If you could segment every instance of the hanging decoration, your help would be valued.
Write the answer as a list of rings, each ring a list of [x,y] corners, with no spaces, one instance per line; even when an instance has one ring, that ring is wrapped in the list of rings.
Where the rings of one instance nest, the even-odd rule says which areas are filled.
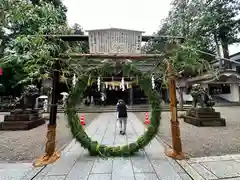
[[[155,89],[155,83],[154,80],[155,82],[154,76],[153,74],[151,77],[152,85],[152,89]]]
[[[123,76],[121,82],[120,88],[121,86],[122,91],[125,91],[125,87],[124,78]]]
[[[48,99],[44,99],[43,104],[43,108],[44,112],[47,112],[48,104]]]
[[[75,73],[72,80],[73,87],[75,87],[77,81]]]
[[[90,77],[89,75],[88,80],[87,86],[91,86],[91,75]]]
[[[98,91],[102,90],[101,89],[100,77],[98,77],[97,81]]]

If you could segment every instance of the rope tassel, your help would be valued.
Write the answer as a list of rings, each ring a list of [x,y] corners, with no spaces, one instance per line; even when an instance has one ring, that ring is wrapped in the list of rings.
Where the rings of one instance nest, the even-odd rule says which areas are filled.
[[[121,83],[122,92],[123,91],[125,91],[125,85],[124,78],[122,78]]]
[[[155,81],[154,83],[155,79],[154,81],[154,76],[153,74],[151,78],[152,84],[152,89],[155,89]]]
[[[102,90],[101,89],[100,84],[101,86],[100,77],[98,77],[97,81],[98,91]]]

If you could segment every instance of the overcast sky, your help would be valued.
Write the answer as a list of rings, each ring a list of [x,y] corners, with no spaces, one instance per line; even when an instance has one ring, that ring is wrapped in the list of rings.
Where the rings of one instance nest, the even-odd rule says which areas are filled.
[[[146,32],[145,34],[150,35],[158,31],[160,23],[163,18],[167,16],[170,6],[170,0],[114,0],[63,0],[63,3],[67,6],[68,10],[67,16],[69,25],[76,23],[80,24],[83,28],[85,30],[114,27],[115,28],[120,28],[138,30],[142,30]],[[232,54],[240,51],[240,46],[235,46],[230,48],[230,54]]]

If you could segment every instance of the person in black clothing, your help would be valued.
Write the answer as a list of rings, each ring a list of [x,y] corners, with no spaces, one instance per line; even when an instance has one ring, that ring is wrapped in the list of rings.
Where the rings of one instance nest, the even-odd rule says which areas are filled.
[[[120,134],[123,135],[126,133],[127,117],[128,117],[127,112],[127,107],[124,101],[123,100],[119,100],[117,104],[117,114],[118,112],[117,117],[118,118],[120,125]]]

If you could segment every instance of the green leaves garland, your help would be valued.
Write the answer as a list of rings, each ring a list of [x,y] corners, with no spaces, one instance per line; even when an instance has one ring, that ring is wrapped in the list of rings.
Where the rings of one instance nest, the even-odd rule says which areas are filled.
[[[87,86],[90,76],[106,76],[114,71],[114,67],[110,64],[104,64],[99,67],[93,68],[87,73],[81,77],[78,77],[78,81],[75,86],[72,90],[69,95],[67,104],[65,112],[67,115],[70,128],[73,135],[76,139],[83,147],[89,151],[90,155],[95,156],[107,157],[126,156],[130,156],[142,149],[149,144],[152,139],[156,136],[160,124],[161,114],[160,104],[161,104],[159,93],[151,88],[151,77],[147,74],[142,73],[141,71],[137,69],[131,64],[122,64],[120,68],[122,69],[124,76],[133,76],[138,77],[138,82],[141,87],[144,91],[148,97],[151,105],[152,110],[151,123],[148,127],[146,132],[136,140],[136,142],[121,146],[108,146],[100,144],[96,141],[92,140],[86,133],[81,125],[80,125],[76,107],[75,106],[81,102],[84,97],[84,92]]]

